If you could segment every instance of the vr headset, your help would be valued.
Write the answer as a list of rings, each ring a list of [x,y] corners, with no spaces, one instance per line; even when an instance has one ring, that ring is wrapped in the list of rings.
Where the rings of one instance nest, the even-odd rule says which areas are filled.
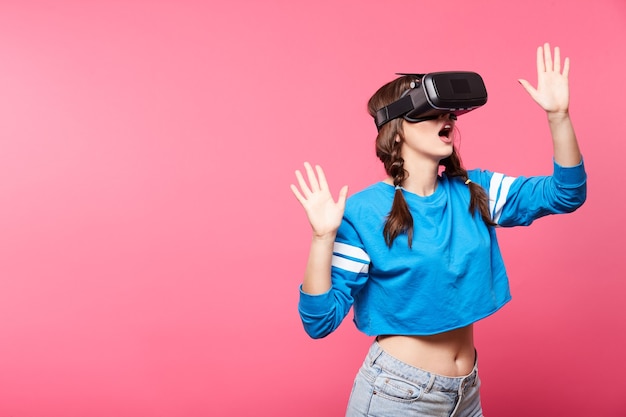
[[[411,83],[411,88],[402,94],[400,99],[378,110],[375,116],[375,121],[378,131],[385,124],[391,120],[401,117],[412,123],[435,119],[441,115],[450,113],[456,116],[469,112],[485,104],[487,100],[487,92],[483,80],[479,74],[472,72],[453,72],[436,72],[425,74],[397,74],[401,75],[414,75],[417,79]]]

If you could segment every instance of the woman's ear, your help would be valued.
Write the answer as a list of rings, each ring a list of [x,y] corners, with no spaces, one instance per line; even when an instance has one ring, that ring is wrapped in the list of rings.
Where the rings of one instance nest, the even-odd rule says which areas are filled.
[[[405,120],[401,119],[399,119],[400,123],[398,125],[396,132],[397,132],[394,139],[396,143],[398,143],[402,142],[402,139],[399,133],[403,131],[405,124]]]

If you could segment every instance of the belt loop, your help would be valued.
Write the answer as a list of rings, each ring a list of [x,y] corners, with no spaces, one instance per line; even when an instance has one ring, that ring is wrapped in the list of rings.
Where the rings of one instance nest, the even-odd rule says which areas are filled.
[[[436,378],[435,374],[432,374],[431,372],[429,381],[426,387],[425,388],[425,393],[429,393],[434,385]]]
[[[369,362],[369,367],[373,366],[377,359],[382,355],[383,351],[383,350],[380,346],[377,341],[375,341],[370,349],[371,349],[371,358]]]

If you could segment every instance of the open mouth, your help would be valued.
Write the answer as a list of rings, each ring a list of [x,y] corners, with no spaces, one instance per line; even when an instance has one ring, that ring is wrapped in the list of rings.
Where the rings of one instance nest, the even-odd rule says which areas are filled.
[[[444,137],[449,140],[452,132],[452,126],[448,124],[446,124],[439,132],[439,136],[443,138]]]

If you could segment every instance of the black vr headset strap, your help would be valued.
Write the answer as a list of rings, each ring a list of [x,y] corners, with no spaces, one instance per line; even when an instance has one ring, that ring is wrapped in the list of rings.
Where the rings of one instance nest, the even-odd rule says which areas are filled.
[[[413,109],[412,99],[409,95],[405,95],[405,96],[389,105],[384,107],[377,111],[375,118],[375,122],[378,129],[386,123],[390,121],[403,115]]]
[[[410,90],[404,93],[403,97],[387,106],[384,107],[377,111],[375,118],[375,122],[378,130],[385,124],[390,121],[401,116],[410,111],[414,108],[411,97],[407,94]],[[396,73],[396,75],[405,76],[412,76],[416,77],[415,83],[411,83],[411,89],[417,87],[421,81],[421,79],[427,74],[421,73]]]

